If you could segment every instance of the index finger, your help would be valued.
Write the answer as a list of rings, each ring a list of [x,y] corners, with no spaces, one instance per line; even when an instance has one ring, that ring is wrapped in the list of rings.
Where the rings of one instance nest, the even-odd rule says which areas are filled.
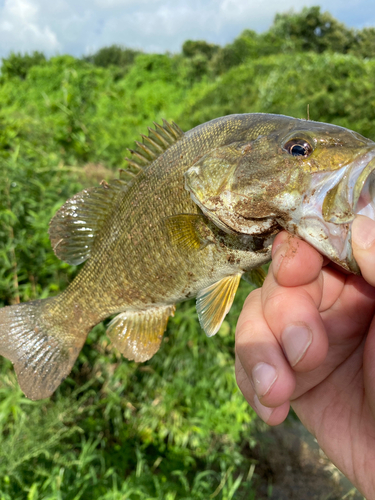
[[[272,251],[272,269],[273,275],[279,285],[290,287],[303,286],[317,280],[323,264],[323,256],[316,250],[307,243],[295,236],[293,236],[285,231],[281,231],[275,239]]]
[[[370,285],[375,286],[375,222],[371,219],[365,216],[357,215],[352,226],[352,243],[354,256],[361,270],[362,275]]]

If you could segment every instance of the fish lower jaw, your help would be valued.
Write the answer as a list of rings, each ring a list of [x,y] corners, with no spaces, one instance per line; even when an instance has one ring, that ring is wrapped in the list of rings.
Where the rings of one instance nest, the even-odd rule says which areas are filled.
[[[351,223],[340,225],[325,222],[318,218],[305,218],[294,224],[292,222],[286,229],[307,242],[332,261],[336,263],[345,269],[359,275],[359,268],[353,256],[351,242]]]
[[[325,221],[322,214],[322,204],[316,203],[311,204],[307,204],[296,210],[288,223],[283,225],[284,228],[307,242],[332,261],[335,262],[345,269],[359,275],[359,268],[353,256],[351,242],[351,229],[352,221],[344,224],[338,224]]]
[[[296,209],[288,226],[284,227],[305,240],[330,259],[351,272],[359,274],[360,270],[354,258],[352,248],[352,223],[356,215],[363,215],[375,221],[375,150],[358,157],[352,164],[347,165],[336,171],[320,172],[312,176],[312,180],[308,191],[305,195],[300,206]]]

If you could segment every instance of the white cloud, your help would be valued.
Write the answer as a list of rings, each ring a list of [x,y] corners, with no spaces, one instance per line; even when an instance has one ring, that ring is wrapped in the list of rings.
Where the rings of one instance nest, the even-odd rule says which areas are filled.
[[[5,12],[8,12],[12,16],[17,19],[23,22],[28,22],[30,19],[35,18],[35,14],[38,12],[38,7],[30,2],[26,0],[7,0],[5,3]]]
[[[262,31],[271,25],[276,12],[284,12],[293,8],[298,12],[302,7],[316,4],[316,0],[304,0],[303,5],[297,0],[284,0],[282,6],[278,0],[95,0],[0,0],[0,57],[5,57],[11,51],[29,52],[35,50],[42,50],[48,55],[59,53],[69,53],[78,56],[107,45],[118,44],[150,51],[178,51],[185,39],[204,39],[211,42],[223,44],[228,43],[245,28]],[[366,0],[321,0],[322,10],[329,10],[335,17],[351,26],[375,25],[375,2],[370,3]]]
[[[48,50],[58,50],[60,45],[57,39],[56,35],[48,25],[40,22],[38,15],[39,8],[36,1],[28,0],[6,0],[1,12],[0,39],[1,52],[5,55],[11,51],[19,51],[23,52],[27,51],[38,50],[44,51],[48,46]]]

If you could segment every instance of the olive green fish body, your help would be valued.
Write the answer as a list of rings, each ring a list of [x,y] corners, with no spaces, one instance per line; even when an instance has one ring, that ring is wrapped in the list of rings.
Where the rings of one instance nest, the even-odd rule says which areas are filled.
[[[234,140],[241,131],[245,135],[250,125],[239,115],[238,120],[220,119],[200,127],[186,134],[148,167],[139,177],[129,190],[119,196],[108,219],[108,223],[100,237],[106,245],[98,243],[85,267],[67,293],[77,290],[73,300],[80,300],[82,285],[91,291],[83,299],[89,300],[91,309],[95,308],[101,318],[128,308],[143,308],[148,305],[172,304],[194,296],[204,287],[228,275],[256,267],[269,260],[269,250],[265,251],[259,241],[253,243],[253,238],[243,238],[244,242],[237,240],[235,245],[229,243],[235,238],[228,236],[202,217],[202,225],[207,224],[211,239],[207,245],[195,250],[171,243],[169,218],[178,215],[199,215],[200,211],[184,187],[184,174],[197,159],[212,150]],[[255,255],[248,253],[257,247],[259,251]]]
[[[276,115],[246,114],[226,116],[201,125],[184,134],[175,124],[155,125],[132,152],[128,171],[122,172],[119,180],[82,191],[66,202],[51,221],[50,240],[56,255],[70,264],[86,263],[70,286],[57,297],[4,308],[0,311],[0,353],[13,361],[21,388],[29,398],[37,399],[49,396],[69,373],[92,327],[109,316],[116,315],[106,330],[112,342],[125,357],[139,361],[147,360],[158,350],[169,318],[174,313],[175,303],[197,296],[197,310],[201,326],[209,336],[216,333],[231,305],[241,277],[259,280],[263,275],[256,268],[270,260],[272,242],[279,229],[285,228],[305,239],[342,266],[354,272],[358,270],[351,252],[351,222],[357,212],[375,218],[374,195],[375,146],[373,142],[343,128]]]

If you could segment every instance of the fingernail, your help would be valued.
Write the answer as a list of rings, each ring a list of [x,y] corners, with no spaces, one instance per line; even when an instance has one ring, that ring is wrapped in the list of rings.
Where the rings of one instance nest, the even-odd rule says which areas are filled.
[[[266,423],[267,423],[269,419],[272,414],[274,409],[272,408],[267,407],[261,404],[257,395],[255,395],[253,400],[254,404],[254,409],[260,418]]]
[[[292,367],[294,366],[302,359],[306,352],[312,341],[312,333],[310,329],[305,326],[301,325],[291,325],[286,327],[282,333],[281,338],[282,343],[285,354],[289,362]]]
[[[275,368],[271,365],[267,363],[261,362],[256,364],[252,371],[252,381],[254,389],[258,397],[262,397],[266,395],[274,384],[277,378],[277,373]]]
[[[365,216],[359,215],[354,219],[352,226],[352,239],[355,244],[360,248],[364,250],[368,249],[374,244],[375,240],[375,222],[371,219]]]
[[[278,245],[272,255],[272,268],[273,274],[276,278],[279,269],[287,251],[287,246],[285,243],[281,243],[283,244]]]
[[[275,254],[276,254],[278,249],[285,244],[285,241],[281,240],[279,240],[277,244],[275,243],[273,243],[272,250],[271,249],[272,254],[272,258],[274,258]]]

